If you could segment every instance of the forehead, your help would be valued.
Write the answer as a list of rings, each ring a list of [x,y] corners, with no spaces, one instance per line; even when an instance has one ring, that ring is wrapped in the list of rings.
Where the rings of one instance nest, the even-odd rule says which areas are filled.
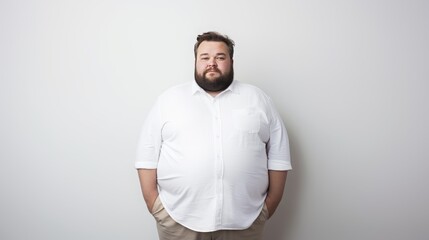
[[[228,47],[227,46],[224,42],[212,41],[203,41],[199,46],[197,50],[197,55],[206,54],[214,54],[223,53],[227,55],[229,55]]]

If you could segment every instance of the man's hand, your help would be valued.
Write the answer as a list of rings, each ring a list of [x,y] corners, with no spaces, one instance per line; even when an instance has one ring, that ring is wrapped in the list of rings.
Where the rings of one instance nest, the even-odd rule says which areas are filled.
[[[153,206],[156,199],[158,195],[157,184],[157,170],[155,169],[138,169],[138,172],[141,188],[145,202],[150,213],[152,213]]]
[[[283,193],[286,179],[287,175],[287,171],[279,171],[269,170],[269,186],[266,199],[265,202],[267,206],[269,214],[270,218],[274,213],[282,198]]]

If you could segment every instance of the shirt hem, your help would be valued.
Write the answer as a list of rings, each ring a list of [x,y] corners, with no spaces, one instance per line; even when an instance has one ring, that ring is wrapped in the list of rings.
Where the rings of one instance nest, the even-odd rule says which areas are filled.
[[[135,168],[138,169],[157,169],[157,163],[153,163],[141,162],[136,162],[135,164]]]
[[[158,196],[164,208],[167,212],[170,217],[177,223],[193,231],[200,232],[204,232],[204,233],[217,231],[226,230],[243,230],[247,229],[252,226],[252,225],[258,217],[263,210],[264,205],[263,204],[257,212],[258,213],[254,218],[247,226],[234,228],[235,227],[224,227],[216,228],[216,227],[208,229],[204,229],[196,227],[192,227],[187,224],[184,223],[176,218],[171,212],[163,201],[162,193],[160,192]],[[264,203],[265,205],[265,201],[264,199]]]
[[[292,165],[289,163],[285,163],[284,161],[280,160],[269,160],[268,163],[268,170],[274,170],[283,171],[292,170]]]

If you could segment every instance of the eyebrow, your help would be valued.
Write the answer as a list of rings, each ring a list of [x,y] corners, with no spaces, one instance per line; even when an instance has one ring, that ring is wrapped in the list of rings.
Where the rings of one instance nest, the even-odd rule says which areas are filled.
[[[226,56],[226,54],[224,53],[218,53],[214,56]],[[207,53],[202,53],[198,56],[202,57],[200,56],[206,56],[210,54]]]

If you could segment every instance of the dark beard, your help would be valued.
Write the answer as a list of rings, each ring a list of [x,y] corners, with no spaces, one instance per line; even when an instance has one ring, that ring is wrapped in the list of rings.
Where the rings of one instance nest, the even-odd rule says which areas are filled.
[[[205,76],[207,72],[206,70],[202,75],[198,75],[197,71],[195,70],[194,74],[196,82],[201,88],[208,92],[219,92],[224,90],[228,88],[232,82],[234,77],[234,73],[233,66],[231,66],[230,72],[226,75],[222,75],[215,79],[211,80],[207,79]]]

